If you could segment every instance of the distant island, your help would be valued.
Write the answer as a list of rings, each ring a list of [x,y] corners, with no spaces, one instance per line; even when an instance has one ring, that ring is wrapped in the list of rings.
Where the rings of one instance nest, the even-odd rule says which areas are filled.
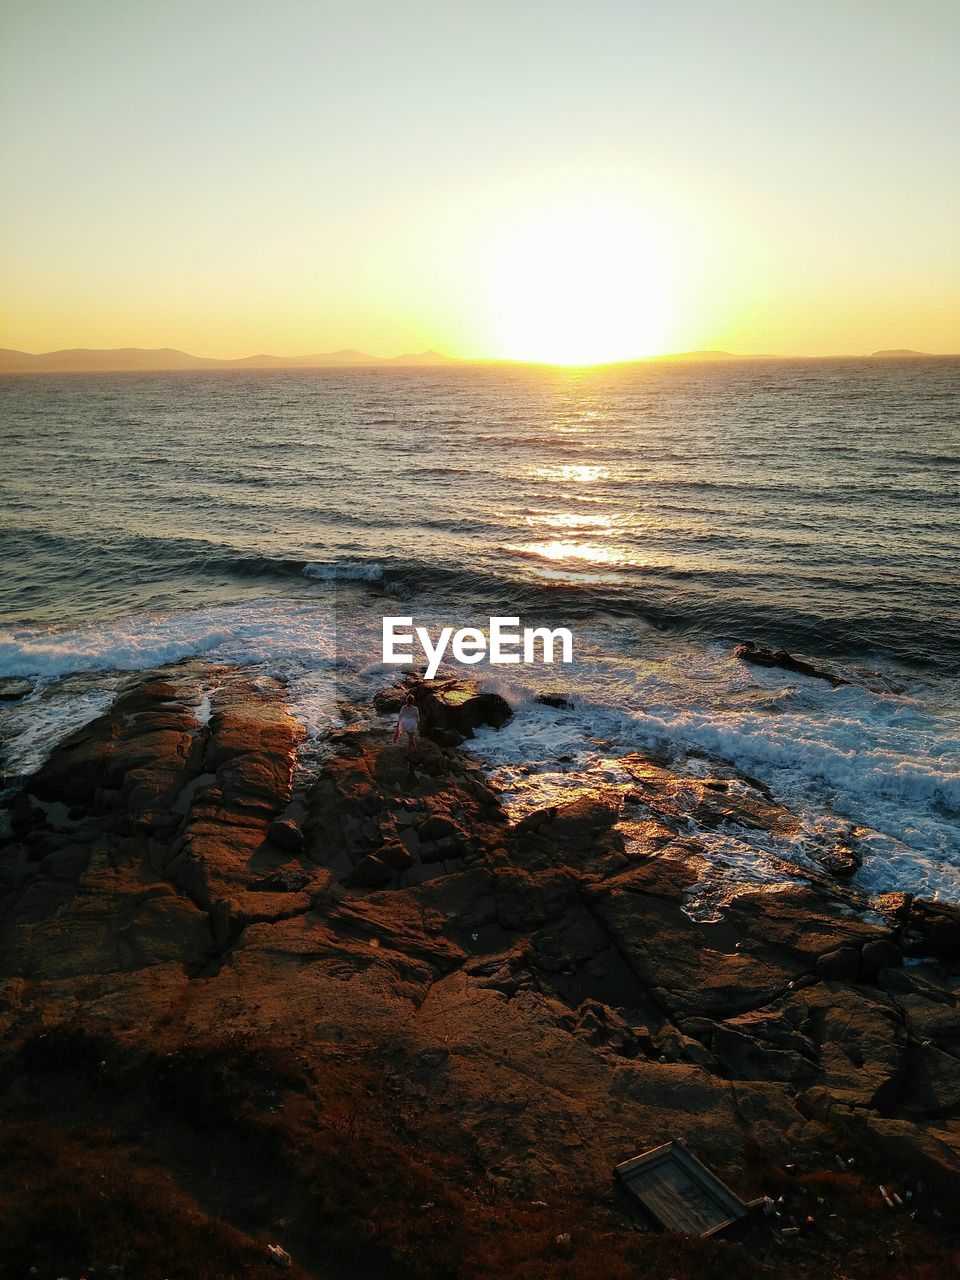
[[[347,348],[333,352],[292,357],[261,354],[235,359],[220,359],[197,356],[172,348],[151,349],[133,348],[99,349],[76,348],[36,354],[0,348],[0,372],[82,372],[159,371],[375,366],[435,366],[458,362],[434,350],[389,357],[377,357]]]
[[[480,358],[466,359],[449,356],[433,350],[387,357],[376,356],[352,349],[298,356],[255,355],[232,359],[201,357],[173,348],[150,349],[131,347],[108,349],[75,348],[35,354],[0,347],[0,373],[139,372],[164,372],[218,370],[250,370],[328,368],[426,368],[446,366],[476,366],[498,364],[530,365],[550,362]],[[891,349],[872,352],[870,356],[802,357],[733,353],[720,350],[699,350],[600,363],[620,366],[664,362],[738,362],[805,359],[920,358],[945,358],[909,349]]]
[[[893,358],[897,359],[912,358],[934,358],[931,353],[908,349],[885,349],[872,352],[871,356],[877,358]]]

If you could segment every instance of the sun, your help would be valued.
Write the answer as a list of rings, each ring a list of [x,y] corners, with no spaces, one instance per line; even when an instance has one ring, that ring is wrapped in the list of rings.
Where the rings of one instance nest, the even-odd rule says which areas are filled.
[[[491,272],[494,327],[501,354],[509,359],[570,365],[584,365],[632,359],[662,353],[673,322],[672,271],[668,247],[635,212],[613,209],[567,208],[547,213],[514,230],[499,244]]]

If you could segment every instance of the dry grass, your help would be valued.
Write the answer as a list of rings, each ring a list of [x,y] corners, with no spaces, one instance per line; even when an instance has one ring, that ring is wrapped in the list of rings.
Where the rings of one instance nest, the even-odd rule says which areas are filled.
[[[289,1277],[414,1280],[634,1280],[638,1277],[715,1280],[787,1273],[792,1277],[937,1280],[960,1274],[953,1245],[925,1221],[882,1214],[869,1176],[812,1172],[793,1179],[771,1168],[763,1181],[773,1195],[784,1191],[796,1213],[816,1212],[819,1225],[785,1251],[762,1220],[746,1227],[738,1242],[687,1240],[633,1229],[611,1209],[569,1191],[540,1210],[495,1194],[453,1121],[427,1117],[416,1136],[405,1129],[378,1066],[370,1059],[321,1046],[310,1057],[277,1041],[147,1050],[79,1030],[33,1038],[3,1068],[4,1122],[0,1137],[0,1277],[23,1277],[33,1265],[41,1277],[105,1275],[110,1266],[137,1280],[228,1280],[282,1275],[266,1254],[267,1242],[280,1243],[296,1260]]]

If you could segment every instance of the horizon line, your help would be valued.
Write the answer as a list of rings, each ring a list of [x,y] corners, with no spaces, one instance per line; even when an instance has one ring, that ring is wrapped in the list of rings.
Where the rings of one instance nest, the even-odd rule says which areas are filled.
[[[390,356],[377,356],[351,348],[294,356],[280,356],[262,352],[242,357],[199,356],[175,347],[70,347],[35,353],[13,348],[0,348],[0,373],[87,372],[180,372],[218,368],[227,370],[328,367],[439,367],[449,365],[507,365],[523,367],[586,369],[683,361],[721,363],[725,362],[823,360],[957,358],[960,352],[931,352],[905,348],[887,348],[869,352],[810,355],[731,352],[719,349],[702,349],[587,362],[554,361],[498,356],[455,357],[433,349]],[[123,357],[127,363],[110,368],[109,360]],[[56,367],[72,363],[72,368]]]

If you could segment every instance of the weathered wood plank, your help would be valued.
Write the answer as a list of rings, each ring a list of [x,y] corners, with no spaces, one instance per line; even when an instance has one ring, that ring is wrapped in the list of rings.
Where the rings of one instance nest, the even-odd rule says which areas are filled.
[[[616,1173],[629,1191],[664,1229],[695,1236],[711,1235],[746,1215],[747,1209],[743,1201],[700,1161],[679,1142],[669,1142],[617,1165]]]

